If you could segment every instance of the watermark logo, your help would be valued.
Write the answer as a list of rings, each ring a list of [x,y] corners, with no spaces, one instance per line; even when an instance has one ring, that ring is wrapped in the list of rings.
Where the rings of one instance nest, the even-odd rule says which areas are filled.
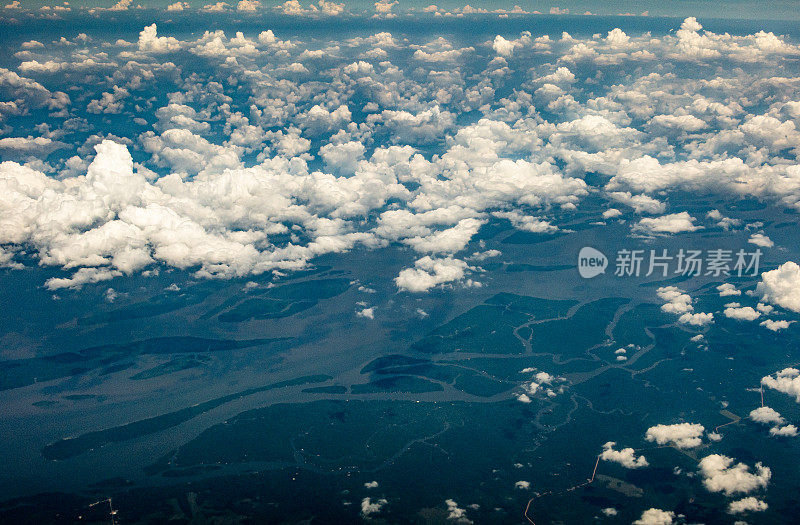
[[[578,257],[578,270],[581,277],[588,279],[595,277],[604,272],[608,265],[608,259],[603,253],[596,249],[591,247],[585,247],[580,250]]]
[[[724,249],[712,249],[704,250],[680,249],[675,253],[669,253],[667,249],[656,250],[632,249],[619,249],[616,254],[613,274],[618,277],[641,277],[679,275],[690,277],[701,276],[721,277],[734,276],[741,277],[758,275],[762,253],[760,249],[749,252],[742,249],[736,251]],[[600,251],[592,247],[583,247],[578,254],[578,269],[581,277],[589,279],[604,273],[609,265],[608,258]]]

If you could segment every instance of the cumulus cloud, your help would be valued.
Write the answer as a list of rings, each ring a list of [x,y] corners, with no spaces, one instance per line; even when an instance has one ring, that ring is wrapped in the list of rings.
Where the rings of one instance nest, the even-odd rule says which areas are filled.
[[[515,48],[523,47],[527,44],[530,44],[530,33],[526,33],[519,39],[513,40],[515,39],[509,40],[500,35],[496,35],[491,45],[492,49],[500,56],[509,57],[513,54]],[[563,67],[567,72],[569,70]]]
[[[534,216],[526,215],[518,211],[504,211],[500,212],[494,212],[492,215],[497,218],[508,219],[515,228],[521,230],[536,233],[551,233],[557,231],[558,227],[555,226],[548,221]]]
[[[306,113],[297,116],[297,122],[301,128],[315,135],[341,127],[350,121],[351,117],[351,113],[349,109],[346,105],[342,105],[332,110],[327,109],[319,105],[313,105]]]
[[[731,303],[726,306],[723,312],[726,317],[737,320],[744,321],[753,321],[757,319],[761,316],[761,313],[757,311],[753,308],[748,306],[743,307],[737,303]]]
[[[698,131],[707,127],[706,122],[692,115],[657,115],[648,122],[652,126],[659,126],[671,130],[676,130],[688,132],[693,132]]]
[[[645,437],[646,441],[655,442],[660,445],[670,444],[681,449],[695,448],[702,444],[702,435],[705,430],[704,425],[688,423],[680,423],[668,425],[660,424],[649,428],[646,432]]]
[[[96,100],[92,100],[87,106],[87,112],[97,114],[116,114],[120,113],[124,107],[124,99],[129,96],[129,92],[124,88],[113,86],[113,91],[102,93],[101,98]]]
[[[690,296],[674,286],[669,286],[667,287],[659,287],[657,290],[658,297],[665,301],[665,304],[661,306],[661,310],[668,313],[677,314],[682,314],[693,311],[692,300]]]
[[[374,319],[374,308],[370,307],[372,308],[363,308],[363,309],[356,312],[356,316],[370,319]]]
[[[319,10],[324,14],[328,16],[337,16],[342,14],[345,10],[345,2],[340,3],[332,2],[334,1],[319,0],[318,2]]]
[[[783,424],[784,420],[782,416],[775,410],[769,407],[764,406],[753,410],[750,412],[749,417],[756,422],[766,424]]]
[[[728,217],[724,216],[719,210],[713,209],[707,213],[706,217],[716,222],[719,227],[726,231],[741,225],[741,220]]]
[[[633,228],[634,231],[648,234],[672,234],[684,232],[692,232],[701,228],[693,223],[697,220],[686,212],[681,212],[652,218],[642,218]]]
[[[409,245],[416,251],[424,253],[455,253],[463,250],[472,237],[476,234],[483,223],[483,221],[471,218],[467,218],[460,221],[451,228],[439,231],[423,237],[416,237],[405,239],[403,242]]]
[[[691,297],[682,290],[674,286],[658,287],[657,292],[658,297],[666,303],[661,306],[661,310],[667,313],[679,315],[678,321],[684,324],[688,324],[694,326],[704,326],[713,322],[713,313],[695,313]]]
[[[157,25],[153,23],[142,30],[139,35],[138,46],[139,50],[146,53],[165,53],[177,51],[182,48],[182,43],[173,37],[161,37],[157,36]]]
[[[374,4],[375,9],[378,13],[382,14],[386,14],[390,13],[394,5],[396,5],[399,3],[396,1],[380,0]]]
[[[760,233],[755,233],[757,234],[752,234],[748,240],[748,242],[757,246],[761,247],[770,248],[774,246],[774,242],[767,236]]]
[[[763,303],[759,302],[756,307],[757,310],[762,313],[766,315],[768,315],[773,312],[774,308],[773,306]]]
[[[254,12],[258,10],[261,6],[261,2],[258,0],[239,0],[236,7],[237,11],[244,12]]]
[[[629,192],[611,192],[607,194],[613,200],[632,207],[637,214],[647,213],[654,214],[663,213],[667,206],[662,202],[643,194],[634,195]],[[652,222],[645,222],[643,228],[648,228],[654,224]]]
[[[516,398],[525,404],[531,402],[531,397],[538,394],[550,397],[554,397],[566,390],[565,378],[554,376],[549,373],[543,371],[539,371],[533,375],[533,381],[527,381],[521,385],[525,392]],[[519,373],[531,373],[536,370],[533,368],[525,368]],[[557,388],[555,383],[561,383]]]
[[[224,2],[217,2],[213,4],[207,4],[203,6],[202,11],[207,12],[223,12],[229,9],[230,6]]]
[[[212,31],[186,38],[159,34],[155,23],[141,29],[137,42],[106,42],[82,36],[45,45],[31,41],[21,46],[17,71],[0,70],[0,121],[29,118],[36,109],[60,114],[64,123],[30,133],[5,132],[0,142],[5,160],[3,190],[19,199],[23,212],[3,232],[12,250],[29,249],[43,263],[74,271],[84,268],[126,273],[161,263],[194,270],[197,275],[223,277],[303,267],[321,254],[394,245],[444,262],[437,271],[430,262],[404,269],[402,283],[417,280],[417,290],[466,279],[467,268],[451,260],[477,237],[483,224],[505,219],[516,229],[544,233],[562,230],[589,195],[597,193],[616,207],[659,216],[637,219],[632,228],[644,236],[696,231],[702,224],[686,211],[664,215],[675,191],[755,197],[800,209],[800,167],[786,161],[786,152],[796,150],[800,112],[792,79],[774,76],[800,49],[784,38],[767,32],[739,36],[705,31],[697,20],[687,19],[675,33],[638,34],[616,28],[599,37],[493,34],[489,41],[387,33],[359,34],[321,44],[299,35],[296,41],[282,40],[267,28],[258,35]],[[141,156],[127,181],[145,177],[126,206],[112,207],[113,196],[87,180],[94,139],[62,158],[52,152],[72,147],[74,129],[105,137],[97,116],[130,114],[140,132],[113,139]],[[343,4],[325,0],[309,3],[290,0],[278,6],[282,13],[301,16],[346,15]],[[714,317],[688,308],[677,316],[682,323],[703,327]],[[791,290],[780,292],[766,271],[765,301],[790,301]],[[209,3],[202,10],[255,9],[257,1]],[[607,66],[626,72],[619,82],[587,90],[587,85],[604,83]],[[724,228],[737,226],[720,205],[708,218]],[[31,193],[10,181],[17,170],[34,180]],[[52,218],[58,206],[87,221],[76,223]],[[377,15],[391,17],[399,5],[389,1],[375,5]],[[46,88],[63,79],[82,90],[67,93]],[[186,236],[182,247],[157,234],[159,229]],[[598,190],[585,183],[586,172],[606,181]],[[767,329],[783,329],[790,321],[764,320]],[[766,247],[766,234],[753,233],[751,242]],[[687,61],[709,75],[687,75]],[[148,96],[149,85],[163,91],[166,99]],[[464,15],[485,10],[465,7],[449,13]],[[58,177],[49,182],[23,168]],[[509,91],[507,80],[523,78]],[[604,220],[621,214],[608,210]],[[179,1],[169,9],[187,8]],[[496,11],[505,15],[524,9]]]
[[[131,157],[125,147],[107,140],[96,146],[97,154],[86,175],[62,181],[53,180],[38,172],[7,162],[0,165],[0,186],[7,190],[7,199],[0,199],[0,208],[17,211],[15,216],[5,211],[0,222],[2,242],[24,243],[35,247],[44,263],[67,267],[84,266],[70,283],[51,279],[49,287],[61,287],[107,279],[112,276],[135,271],[157,260],[182,268],[200,265],[202,273],[237,273],[256,264],[257,252],[252,244],[260,234],[220,234],[207,231],[197,216],[194,221],[165,205],[171,198],[169,192],[180,191],[183,183],[178,180],[178,186],[155,186],[149,183],[141,173],[135,171]],[[44,222],[40,206],[46,202],[48,217]]]
[[[361,142],[351,141],[341,144],[327,144],[320,148],[319,153],[326,165],[335,170],[347,173],[354,173],[360,161],[363,160],[366,149]]]
[[[367,497],[362,499],[361,506],[361,512],[362,516],[367,517],[371,516],[380,512],[383,507],[389,503],[386,499],[374,499]]]
[[[467,514],[465,509],[459,507],[457,503],[451,499],[447,499],[445,502],[447,509],[448,514],[447,519],[457,523],[470,524],[473,522],[467,518]]]
[[[3,151],[6,155],[11,154],[24,155],[36,155],[45,157],[55,150],[65,147],[66,145],[59,141],[54,141],[46,137],[35,137],[29,136],[27,137],[5,137],[0,140],[0,151]]]
[[[345,12],[345,3],[337,3],[333,1],[321,0],[316,4],[310,2],[306,8],[297,0],[287,0],[274,8],[286,15],[293,16],[318,17],[319,16],[339,16]]]
[[[772,375],[766,376],[762,378],[761,382],[764,386],[795,397],[796,401],[800,404],[800,370],[790,367],[782,370]]]
[[[703,478],[704,487],[711,492],[722,492],[728,496],[740,493],[749,493],[753,491],[766,488],[771,478],[771,470],[760,463],[756,463],[754,471],[751,471],[750,467],[742,463],[734,463],[733,459],[723,455],[713,454],[701,459],[699,463],[700,472]]]
[[[412,144],[428,144],[436,141],[441,138],[446,131],[453,128],[455,123],[455,115],[436,106],[416,113],[403,110],[385,110],[378,114],[368,115],[367,123],[382,125],[390,133],[394,140]]]
[[[603,461],[607,461],[617,463],[628,469],[635,469],[649,466],[648,462],[644,456],[636,456],[634,449],[630,448],[626,448],[619,450],[614,450],[615,442],[608,442],[603,445],[603,451],[600,456]]]
[[[133,0],[119,0],[119,1],[115,3],[112,7],[108,8],[111,11],[121,11],[128,10],[131,5]]]
[[[725,283],[716,287],[719,292],[720,297],[735,296],[741,295],[741,291],[736,288],[733,284]]]
[[[790,261],[781,265],[776,269],[761,273],[761,282],[759,282],[756,289],[756,293],[765,301],[800,314],[800,267],[794,262]]]
[[[776,426],[770,429],[770,435],[780,437],[796,437],[798,434],[798,428],[792,424],[781,426]]]
[[[760,323],[760,326],[763,326],[768,329],[775,332],[788,328],[788,327],[796,321],[766,319]]]
[[[713,313],[685,313],[680,316],[678,320],[682,323],[694,326],[705,326],[713,322]]]
[[[123,275],[121,271],[105,268],[81,268],[69,278],[60,278],[52,277],[45,282],[45,287],[50,290],[56,290],[66,288],[78,289],[86,284],[107,281]]]
[[[749,512],[761,512],[766,510],[768,506],[765,502],[754,497],[750,496],[742,499],[731,502],[728,506],[728,512],[731,514],[739,514]]]
[[[16,114],[21,116],[29,113],[31,109],[41,108],[45,107],[52,110],[62,110],[71,104],[70,97],[61,91],[52,92],[40,83],[30,78],[25,77],[7,69],[0,68],[0,88],[9,97],[9,101],[0,104],[0,114]],[[44,46],[36,41],[30,41],[23,44],[29,48],[37,44]]]
[[[665,511],[654,507],[643,512],[640,518],[634,521],[632,525],[671,525],[674,523],[675,513],[671,511]]]
[[[468,266],[464,261],[451,258],[433,259],[429,255],[415,261],[414,268],[408,268],[401,271],[395,281],[400,290],[417,293],[426,291],[439,285],[463,279]]]

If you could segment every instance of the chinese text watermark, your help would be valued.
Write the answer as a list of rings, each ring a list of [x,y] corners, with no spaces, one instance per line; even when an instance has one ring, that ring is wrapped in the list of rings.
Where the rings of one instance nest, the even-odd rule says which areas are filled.
[[[666,249],[655,250],[633,249],[622,249],[617,251],[614,261],[614,275],[620,277],[639,277],[681,275],[690,277],[699,276],[719,277],[724,276],[757,276],[762,254],[760,248],[753,251],[718,249],[701,250],[681,249],[671,253]],[[591,278],[605,272],[609,262],[603,253],[593,247],[584,247],[578,254],[578,271],[583,278]]]

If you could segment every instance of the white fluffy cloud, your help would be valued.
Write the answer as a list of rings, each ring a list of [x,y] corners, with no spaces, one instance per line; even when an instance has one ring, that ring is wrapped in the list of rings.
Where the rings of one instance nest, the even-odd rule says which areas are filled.
[[[699,327],[708,325],[713,322],[713,313],[685,313],[678,318],[679,322],[690,325]]]
[[[634,226],[633,230],[639,232],[650,234],[672,234],[684,232],[692,232],[701,228],[693,223],[697,220],[686,212],[681,212],[662,216],[650,218],[649,217],[643,218]]]
[[[374,319],[374,309],[375,308],[372,307],[368,308],[363,308],[363,309],[356,312],[356,316],[370,319]]]
[[[774,246],[774,242],[767,236],[760,233],[755,233],[757,234],[752,234],[748,240],[748,242],[757,246],[761,247],[770,248]]]
[[[261,6],[261,2],[258,0],[240,0],[237,4],[237,11],[244,12],[254,12],[258,10]]]
[[[504,211],[502,212],[495,212],[491,215],[498,218],[508,219],[514,227],[520,230],[536,233],[552,233],[559,229],[549,222],[538,217],[527,215],[517,211]]]
[[[466,509],[460,508],[457,503],[457,502],[452,499],[447,499],[445,503],[447,507],[448,514],[447,519],[454,522],[459,523],[470,524],[473,522],[468,519]]]
[[[566,386],[563,384],[557,388],[548,388],[556,382],[562,383],[566,380],[562,377],[557,377],[543,371],[539,371],[534,376],[532,381],[527,382],[522,385],[527,393],[520,394],[530,401],[530,397],[539,393],[543,394],[549,397],[554,397],[565,390]],[[525,368],[520,373],[530,373],[535,370],[531,368]],[[526,402],[522,400],[518,398],[519,401]]]
[[[389,503],[386,499],[374,499],[367,497],[362,499],[361,506],[361,512],[362,516],[367,517],[371,516],[380,512],[383,507]]]
[[[464,261],[450,258],[436,259],[426,256],[415,261],[414,268],[408,268],[401,271],[395,281],[400,290],[419,293],[426,291],[441,284],[455,281],[462,280],[468,267]]]
[[[720,297],[735,296],[741,295],[741,291],[736,288],[733,284],[725,283],[716,287],[719,292]]]
[[[772,331],[776,332],[787,328],[796,321],[766,319],[759,324]]]
[[[726,317],[729,318],[742,321],[753,321],[757,319],[761,316],[761,313],[757,311],[753,308],[748,306],[743,307],[737,303],[731,303],[726,306],[723,312]]]
[[[754,497],[750,496],[731,502],[728,507],[728,512],[732,514],[739,514],[747,512],[760,512],[765,511],[768,507],[767,503]]]
[[[682,290],[674,286],[658,287],[657,292],[658,297],[666,302],[661,306],[661,310],[668,313],[679,315],[678,321],[681,323],[696,326],[704,326],[713,322],[713,313],[695,313],[691,297]]]
[[[770,429],[770,435],[780,437],[796,437],[798,434],[798,428],[792,424],[781,426],[776,426]]]
[[[763,385],[778,391],[795,397],[797,402],[800,403],[800,370],[793,368],[786,368],[773,375],[763,377],[761,381]]]
[[[783,264],[776,269],[765,272],[761,274],[761,282],[759,282],[756,289],[756,293],[760,295],[763,300],[800,314],[800,267],[794,262],[790,261]]]
[[[785,420],[778,412],[771,408],[764,406],[751,411],[749,415],[752,420],[756,422],[773,426],[770,430],[770,435],[781,437],[792,437],[797,436],[798,430],[796,426],[791,424],[786,425]]]
[[[0,104],[0,117],[3,113],[10,114],[15,113],[19,115],[29,114],[30,109],[45,107],[52,109],[63,109],[71,103],[70,98],[64,93],[59,91],[53,92],[44,87],[41,83],[29,78],[21,76],[14,72],[4,68],[0,68],[0,88],[10,95],[9,100]]]
[[[29,137],[5,137],[0,140],[0,150],[7,154],[10,153],[46,156],[50,153],[65,146],[61,141],[54,141],[45,137]]]
[[[139,50],[146,53],[164,53],[173,52],[181,49],[184,45],[174,37],[161,37],[157,36],[157,25],[154,23],[142,30],[139,35],[138,46]]]
[[[671,511],[666,511],[656,508],[652,508],[644,511],[641,517],[633,522],[633,525],[672,525],[674,522],[675,513]]]
[[[603,461],[607,461],[617,463],[628,469],[635,469],[649,466],[648,462],[644,456],[639,456],[637,457],[633,448],[626,448],[619,450],[614,450],[615,442],[608,442],[603,445],[603,451],[600,456]]]
[[[403,242],[409,245],[416,251],[423,253],[455,253],[463,250],[472,237],[476,234],[484,221],[470,218],[460,220],[454,227],[447,229],[438,231],[432,234],[422,237],[416,237],[405,239]]]
[[[562,221],[594,193],[637,214],[659,214],[633,223],[636,233],[658,235],[698,230],[702,224],[686,211],[664,215],[675,191],[756,197],[800,209],[800,167],[784,158],[799,140],[796,80],[774,76],[800,48],[779,36],[764,32],[740,36],[705,31],[697,20],[687,19],[676,33],[638,34],[616,28],[596,38],[496,34],[490,41],[455,42],[444,38],[382,32],[320,42],[310,39],[282,40],[266,28],[258,36],[209,31],[195,37],[162,36],[154,23],[141,29],[137,42],[104,42],[82,36],[45,45],[31,40],[20,48],[18,72],[0,69],[1,123],[42,110],[65,118],[62,128],[39,126],[36,133],[5,133],[0,143],[5,158],[20,164],[4,164],[5,209],[23,210],[2,224],[10,251],[29,248],[43,263],[82,272],[78,283],[161,264],[196,270],[198,276],[230,277],[280,268],[300,268],[319,255],[365,246],[371,248],[395,244],[442,262],[437,266],[426,261],[402,271],[397,283],[419,291],[466,278],[467,268],[456,262],[484,223],[506,219],[516,229],[544,233],[567,230]],[[125,180],[146,179],[126,208],[108,205],[116,198],[85,176],[95,142],[88,142],[65,161],[52,153],[76,143],[70,133],[82,126],[99,138],[106,134],[95,115],[134,115],[138,135],[113,139],[141,157]],[[288,0],[277,10],[296,16],[338,16],[346,13],[342,4],[326,0],[310,3]],[[768,271],[761,288],[766,300],[791,304],[791,285],[779,290]],[[713,314],[684,309],[678,322],[700,327],[713,321]],[[257,9],[258,1],[208,4],[203,10]],[[9,181],[18,170],[35,181],[32,193]],[[614,85],[603,85],[607,66],[626,73]],[[598,190],[585,183],[585,173],[595,173],[609,181]],[[378,16],[394,16],[396,2],[377,3]],[[84,91],[47,89],[63,79]],[[762,233],[754,233],[749,241],[765,248],[771,241]],[[716,212],[713,221],[733,227],[736,220]],[[790,321],[764,320],[767,329],[783,329]],[[58,212],[91,221],[59,223]],[[708,74],[685,76],[686,61]],[[166,94],[166,101],[148,96],[149,85]],[[48,182],[24,169],[60,176]],[[466,15],[483,10],[464,7],[450,14]],[[523,77],[509,94],[507,80]],[[158,231],[183,236],[179,244]],[[547,56],[547,64],[529,58]]]
[[[750,412],[749,417],[756,422],[766,424],[783,424],[784,418],[775,410],[769,407],[763,406],[753,410]]]
[[[499,35],[497,35],[492,43],[492,47],[498,55],[505,56],[510,56],[516,46],[514,42],[510,41]]]
[[[690,296],[674,286],[670,286],[666,287],[661,287],[657,289],[657,296],[666,302],[661,307],[661,311],[678,315],[693,311],[692,300]]]
[[[662,202],[643,194],[634,195],[629,192],[609,192],[608,195],[611,199],[624,204],[633,208],[637,214],[647,213],[654,214],[663,213],[667,206]],[[647,228],[652,225],[652,221],[644,223]]]
[[[683,449],[698,447],[702,444],[702,435],[705,430],[704,425],[688,423],[677,423],[679,424],[664,425],[662,424],[651,427],[646,431],[645,439],[651,442],[655,441],[659,445],[671,444],[678,448]]]
[[[753,491],[766,488],[771,478],[771,469],[757,462],[753,472],[748,466],[742,463],[734,463],[733,459],[723,455],[713,454],[701,459],[699,465],[705,487],[711,492],[722,492],[728,496],[740,493],[749,493]]]
[[[58,278],[54,277],[49,279],[45,282],[45,287],[51,290],[56,290],[66,288],[71,288],[76,289],[81,287],[86,284],[91,284],[110,280],[116,277],[122,276],[122,272],[106,268],[81,268],[69,278]]]
[[[43,221],[36,214],[53,212],[39,203],[44,196],[35,192],[51,186],[56,193],[46,197],[69,203],[74,209],[118,200],[109,187],[93,184],[91,178],[79,176],[57,183],[11,162],[2,166],[7,175],[2,181],[9,190],[8,207],[26,203],[28,213],[6,222],[4,242],[34,244],[45,262],[69,267],[113,265],[127,273],[155,261],[186,268],[200,265],[202,275],[238,275],[281,267],[301,267],[317,254],[348,250],[356,243],[379,245],[376,234],[394,242],[398,240],[420,252],[448,255],[462,250],[483,224],[482,211],[518,201],[534,207],[554,203],[569,204],[585,193],[584,182],[559,175],[550,165],[499,160],[487,170],[473,171],[461,161],[456,167],[448,156],[441,158],[441,166],[432,165],[404,146],[376,150],[370,159],[364,159],[364,146],[354,140],[319,150],[327,165],[341,172],[341,176],[309,171],[305,161],[294,158],[308,149],[308,143],[294,127],[274,137],[279,155],[247,170],[241,166],[244,148],[235,144],[216,145],[202,136],[208,128],[194,109],[174,102],[158,112],[163,131],[142,133],[140,141],[155,163],[176,172],[152,182],[133,169],[126,147],[104,142],[90,172],[102,164],[114,168],[134,207],[90,210],[103,224],[82,234],[66,234],[74,227],[64,222],[61,234],[52,230],[58,223]],[[442,283],[462,279],[467,265],[462,261],[446,257],[436,260],[425,258],[399,276],[397,282],[402,289],[421,291]],[[356,230],[356,224],[346,222],[351,218],[363,218],[384,206],[389,199],[399,199],[417,213],[402,209],[391,211],[404,216],[405,225],[399,230],[384,220],[394,216],[384,214],[374,233]],[[269,235],[287,231],[284,222],[300,224],[313,235],[307,245],[269,247]],[[21,194],[13,171],[38,181],[31,191]],[[165,246],[168,231],[181,224],[180,245]],[[529,230],[536,219],[514,215],[512,223]],[[131,229],[125,236],[111,237],[104,233],[114,227]],[[412,162],[411,171],[395,173],[398,164]],[[442,180],[434,171],[447,167],[450,179]],[[412,192],[402,185],[404,181],[415,182],[418,188]],[[452,147],[460,153],[469,150],[458,142]],[[78,254],[73,240],[81,242],[83,254]],[[31,231],[47,223],[51,231]],[[182,180],[179,174],[195,175],[191,180]],[[185,128],[188,120],[194,130]]]
[[[95,271],[107,266],[106,270],[129,273],[158,260],[181,269],[199,265],[201,274],[240,275],[282,265],[281,261],[300,260],[313,254],[346,249],[359,239],[345,233],[336,240],[323,230],[307,247],[260,252],[254,247],[271,233],[283,232],[284,227],[275,221],[267,229],[234,231],[216,227],[241,221],[239,214],[245,210],[225,209],[224,202],[211,196],[218,190],[225,192],[231,205],[238,199],[220,186],[206,186],[201,177],[189,184],[176,178],[161,179],[155,186],[134,169],[132,160],[126,148],[110,141],[97,145],[97,156],[89,167],[87,175],[58,181],[13,163],[0,163],[0,184],[6,192],[5,198],[0,199],[0,208],[7,210],[15,209],[16,215],[4,211],[0,224],[2,242],[28,244],[36,248],[43,263],[67,267],[86,266]],[[215,198],[213,214],[202,203],[204,198]],[[263,213],[281,202],[273,200],[272,206],[266,201],[259,205]],[[310,228],[319,224],[311,216],[305,216]]]

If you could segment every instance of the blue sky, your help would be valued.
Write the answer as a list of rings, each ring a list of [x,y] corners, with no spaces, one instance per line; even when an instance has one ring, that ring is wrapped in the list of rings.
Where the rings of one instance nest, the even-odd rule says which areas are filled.
[[[418,1],[401,0],[392,10],[399,12],[423,9],[432,3],[445,10],[453,10],[468,4],[476,8],[491,10],[501,8],[510,9],[517,5],[530,12],[550,13],[551,9],[568,10],[572,14],[583,14],[588,11],[599,15],[614,15],[624,13],[638,14],[648,13],[652,16],[662,16],[677,17],[694,16],[710,18],[745,19],[795,20],[800,19],[800,12],[797,8],[797,2],[790,0],[777,0],[769,2],[753,2],[745,0],[714,1],[710,0],[605,0],[601,1],[581,0],[534,1],[526,0],[499,2],[480,0],[469,2],[458,2],[451,0],[432,2],[428,0]],[[355,13],[374,12],[374,2],[362,0],[345,1],[345,9]],[[88,0],[76,0],[69,3],[74,7],[111,7],[115,2]],[[62,2],[45,2],[37,0],[19,0],[19,6],[24,9],[36,9],[44,5],[54,5]],[[169,0],[144,0],[133,3],[148,8],[164,8],[173,2]],[[261,2],[264,9],[272,8],[280,3],[273,0]],[[187,3],[193,8],[199,8],[208,3],[195,0]]]

